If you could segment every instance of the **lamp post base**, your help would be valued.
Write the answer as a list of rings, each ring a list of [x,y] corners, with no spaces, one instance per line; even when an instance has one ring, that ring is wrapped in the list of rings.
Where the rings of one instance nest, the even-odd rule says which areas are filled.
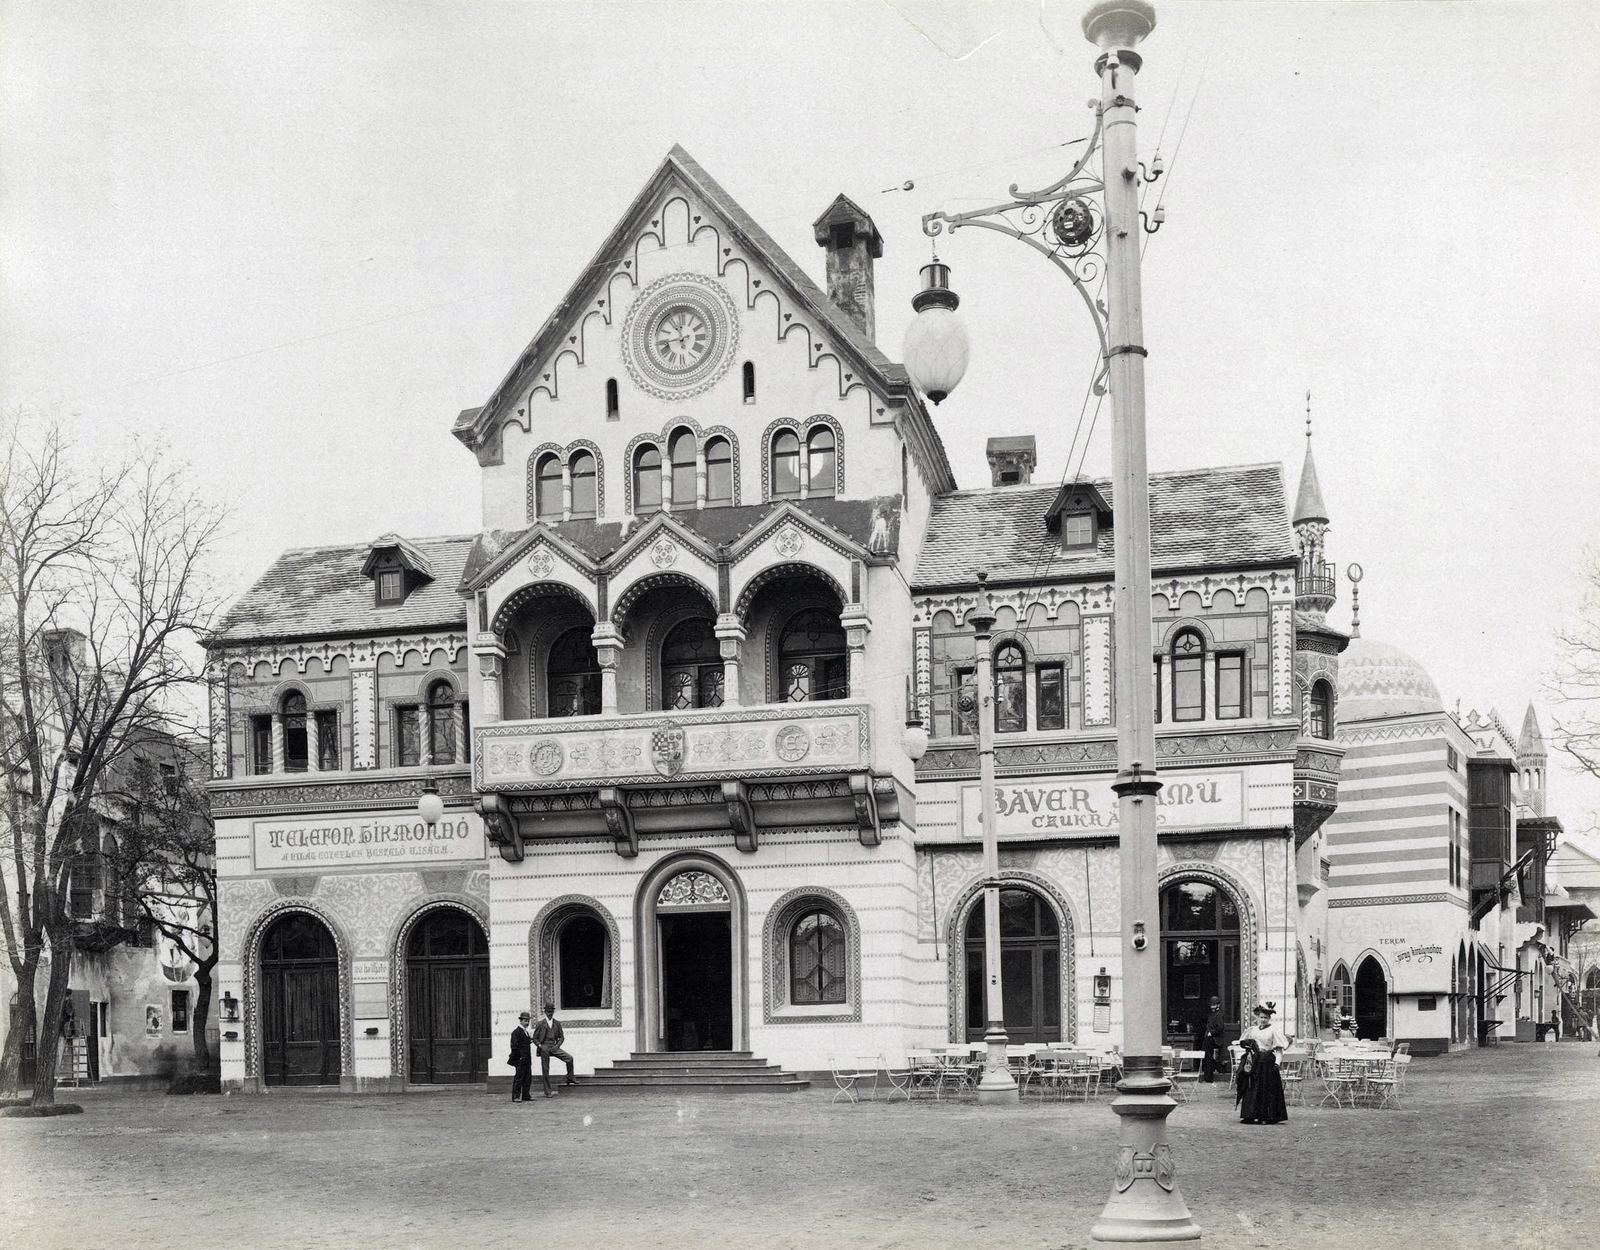
[[[988,1050],[984,1071],[976,1088],[978,1105],[1018,1105],[1020,1097],[1017,1083],[1010,1070],[1006,1055],[1007,1038],[1001,1026],[991,1023],[985,1039]]]
[[[1169,1085],[1156,1065],[1154,1072],[1134,1071],[1118,1085],[1119,1094],[1110,1107],[1119,1117],[1119,1143],[1113,1189],[1104,1209],[1090,1231],[1091,1239],[1104,1243],[1174,1244],[1197,1241],[1201,1235],[1177,1186],[1174,1161],[1166,1133],[1166,1118],[1177,1105],[1168,1094]]]

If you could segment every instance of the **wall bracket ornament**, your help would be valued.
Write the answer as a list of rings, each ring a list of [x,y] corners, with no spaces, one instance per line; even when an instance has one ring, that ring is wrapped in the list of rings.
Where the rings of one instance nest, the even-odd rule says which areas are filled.
[[[486,835],[491,843],[497,846],[503,860],[509,863],[521,863],[524,857],[525,847],[516,818],[507,808],[501,795],[493,793],[484,793],[476,800],[476,808],[483,820]]]
[[[746,853],[755,853],[758,845],[757,827],[746,784],[741,779],[721,782],[721,795],[726,806],[728,822],[738,849]]]
[[[871,776],[867,773],[853,773],[848,777],[854,806],[859,842],[865,847],[877,847],[881,841],[881,826],[877,795],[874,790]]]
[[[639,852],[638,836],[632,814],[628,808],[626,793],[617,787],[603,787],[597,790],[597,800],[606,822],[608,831],[615,842],[616,854],[626,859],[636,858]]]

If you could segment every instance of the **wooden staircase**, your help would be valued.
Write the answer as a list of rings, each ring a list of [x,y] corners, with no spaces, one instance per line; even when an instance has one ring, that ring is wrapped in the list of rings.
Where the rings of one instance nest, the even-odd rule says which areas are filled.
[[[800,1090],[809,1087],[810,1081],[796,1074],[787,1072],[747,1051],[695,1051],[691,1052],[636,1052],[628,1059],[619,1061],[582,1079],[582,1085],[597,1088],[684,1088],[776,1092]]]

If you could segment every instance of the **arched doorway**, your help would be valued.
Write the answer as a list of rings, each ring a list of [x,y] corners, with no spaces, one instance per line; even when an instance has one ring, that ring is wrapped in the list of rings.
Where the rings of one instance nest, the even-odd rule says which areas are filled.
[[[999,890],[1003,1019],[1008,1039],[1013,1044],[1061,1041],[1061,942],[1059,922],[1051,905],[1034,891],[1016,886]],[[966,1040],[981,1041],[986,1031],[985,974],[985,904],[981,894],[969,914],[965,935],[966,965]]]
[[[1191,1046],[1207,1025],[1212,997],[1220,999],[1226,1036],[1232,1041],[1241,1029],[1240,918],[1237,902],[1225,891],[1209,881],[1189,879],[1172,882],[1161,891],[1163,962],[1164,1040]]]
[[[1358,1038],[1375,1040],[1386,1036],[1388,1020],[1388,984],[1383,968],[1376,958],[1369,956],[1357,967],[1354,986],[1355,1010]]]
[[[659,1032],[662,1048],[668,1051],[733,1050],[734,1010],[733,906],[728,889],[718,877],[702,869],[689,868],[670,877],[661,884],[654,900],[659,976]]]
[[[340,1077],[340,1030],[338,952],[332,933],[317,917],[304,912],[289,912],[273,923],[262,940],[261,975],[263,1082],[268,1086],[308,1086],[338,1084]]]
[[[491,1048],[487,938],[477,920],[457,907],[439,907],[428,913],[412,930],[407,945],[407,988],[406,1011],[409,1044],[408,1081],[420,1084],[478,1083],[485,1081]]]

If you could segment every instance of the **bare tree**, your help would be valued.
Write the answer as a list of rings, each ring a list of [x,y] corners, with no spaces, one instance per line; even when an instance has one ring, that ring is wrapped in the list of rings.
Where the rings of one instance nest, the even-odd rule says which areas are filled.
[[[1557,746],[1590,775],[1600,778],[1600,551],[1592,551],[1587,555],[1583,587],[1575,620],[1557,632],[1560,659],[1550,685],[1560,702],[1551,719]]]
[[[0,1093],[16,1092],[23,1035],[35,1031],[38,1039],[33,1104],[53,1103],[59,1038],[66,1009],[74,938],[68,891],[73,861],[99,851],[96,803],[108,774],[143,736],[168,731],[200,677],[188,654],[214,618],[217,602],[201,579],[200,562],[219,532],[221,510],[202,501],[158,449],[137,448],[117,467],[86,475],[68,465],[60,430],[15,422],[0,445],[0,618],[0,761],[11,779],[5,815],[0,927],[18,984],[17,1009],[0,1061]],[[47,945],[50,958],[43,1019],[36,1020],[36,982]]]

